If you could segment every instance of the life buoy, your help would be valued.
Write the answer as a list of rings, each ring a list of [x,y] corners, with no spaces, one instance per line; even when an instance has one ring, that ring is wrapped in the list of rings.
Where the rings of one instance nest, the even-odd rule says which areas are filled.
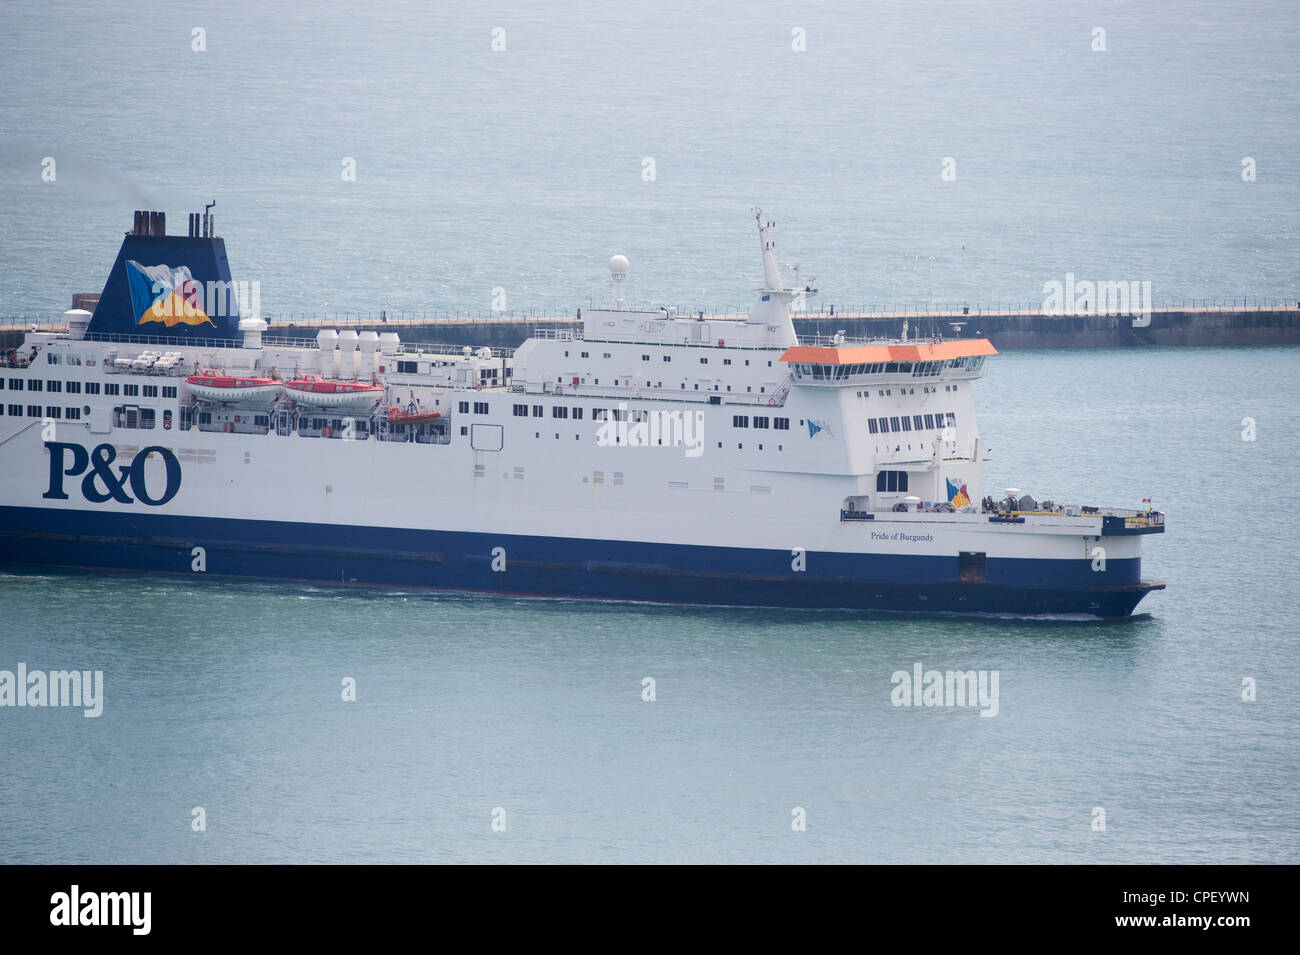
[[[768,403],[769,406],[776,406],[777,402],[775,398],[769,398]]]

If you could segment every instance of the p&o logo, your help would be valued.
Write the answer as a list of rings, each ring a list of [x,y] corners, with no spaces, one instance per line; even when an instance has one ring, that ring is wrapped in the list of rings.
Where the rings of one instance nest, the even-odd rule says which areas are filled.
[[[112,500],[128,505],[137,500],[149,506],[161,506],[171,500],[180,489],[182,475],[179,461],[169,449],[158,446],[143,447],[130,464],[112,467],[117,455],[115,447],[107,443],[98,445],[90,453],[82,445],[60,442],[45,442],[50,454],[50,477],[48,489],[42,496],[46,499],[68,500],[68,495],[64,490],[64,478],[84,475],[81,485],[81,493],[86,500],[96,504]],[[166,484],[160,496],[151,496],[146,477],[146,463],[152,454],[158,454],[164,463]],[[71,461],[66,463],[70,451]]]

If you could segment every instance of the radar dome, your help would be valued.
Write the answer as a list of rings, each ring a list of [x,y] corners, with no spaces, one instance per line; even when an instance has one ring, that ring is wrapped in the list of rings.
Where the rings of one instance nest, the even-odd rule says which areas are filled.
[[[615,254],[609,261],[609,268],[612,275],[627,275],[629,267],[629,261],[626,256],[619,254]]]

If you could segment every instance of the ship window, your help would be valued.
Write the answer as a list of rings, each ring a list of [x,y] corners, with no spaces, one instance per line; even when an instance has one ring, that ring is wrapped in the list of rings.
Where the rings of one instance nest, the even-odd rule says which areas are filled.
[[[489,404],[486,402],[474,402],[474,414],[489,414]]]
[[[104,383],[104,394],[107,396],[116,396],[120,394],[120,385],[116,383]]]
[[[594,408],[592,420],[597,421],[603,421],[608,420],[608,409],[602,408]]]
[[[955,426],[955,417],[954,413],[948,412],[946,415],[946,422],[947,426],[951,427]]]
[[[58,419],[62,417],[62,408],[55,406],[46,406],[46,418]]]
[[[145,385],[143,388],[143,397],[158,397],[158,386],[154,385]]]
[[[468,427],[463,425],[460,429],[460,436],[468,436]]]
[[[922,430],[922,415],[914,415],[913,418],[913,425],[916,431]]]
[[[20,391],[24,390],[24,380],[20,378],[10,378],[8,381],[8,386],[10,390],[16,390]]]
[[[42,415],[40,405],[27,405],[27,414],[29,417],[40,418]]]
[[[708,358],[706,357],[702,357],[698,360],[700,364],[708,364]]]
[[[733,416],[733,427],[740,428],[747,428],[749,423],[748,416],[742,415]]]
[[[905,431],[910,431],[912,428],[912,423],[909,416],[902,416],[901,420],[902,430]]]
[[[123,396],[139,396],[139,385],[133,384],[125,384],[123,387]]]
[[[589,356],[589,352],[584,351],[582,352],[581,353],[581,357],[584,358],[588,358]]]
[[[564,406],[552,406],[552,414],[553,418],[568,418],[568,408]]]
[[[43,382],[37,379],[33,379],[28,381],[27,387],[29,391],[40,392],[43,388]]]
[[[615,421],[627,421],[628,413],[626,409],[613,409],[613,416]]]
[[[908,472],[890,470],[877,472],[877,492],[908,492]]]
[[[532,415],[535,417],[542,417],[544,412],[543,406],[539,405],[533,405],[532,408]]]
[[[162,396],[165,398],[177,398],[177,388],[174,386],[163,386],[162,391]]]
[[[671,356],[669,355],[664,355],[661,359],[665,362],[671,362]]]
[[[397,372],[401,374],[416,374],[418,371],[418,362],[414,361],[399,361],[397,363]]]
[[[790,426],[789,418],[778,417],[773,419],[773,428],[776,430],[789,430]]]
[[[528,406],[525,404],[514,404],[512,408],[513,415],[526,417],[528,414]]]
[[[753,420],[753,427],[765,429],[769,427],[769,419],[765,416],[755,416]]]
[[[66,418],[72,420],[79,420],[81,416],[81,409],[76,407],[69,407],[65,409],[66,413]]]
[[[81,383],[78,381],[67,381],[65,384],[65,391],[69,394],[79,394],[81,391]]]
[[[573,407],[572,410],[572,418],[576,420],[582,420],[584,413],[584,409],[581,407]]]
[[[868,424],[869,433],[874,434],[878,433],[878,426],[875,418],[870,418],[866,420]]]
[[[728,358],[727,358],[723,360],[723,362],[724,366],[728,366],[732,364],[732,360]]]
[[[901,430],[899,417],[894,416],[890,418],[890,430],[897,432]]]
[[[934,429],[934,414],[926,414],[924,417],[926,429]]]
[[[650,359],[650,355],[648,354],[642,354],[641,356],[641,360],[643,361],[647,361],[647,363]]]

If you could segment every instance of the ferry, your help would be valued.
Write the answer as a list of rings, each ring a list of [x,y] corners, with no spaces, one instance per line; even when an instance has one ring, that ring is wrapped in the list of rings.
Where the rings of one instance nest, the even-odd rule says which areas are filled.
[[[271,337],[265,320],[240,309],[225,250],[208,213],[190,215],[189,235],[167,235],[163,213],[137,212],[93,312],[70,311],[65,332],[32,331],[0,361],[0,564],[276,579],[554,597],[856,611],[1126,617],[1159,583],[1141,577],[1142,540],[1166,529],[1161,511],[1053,501],[1012,487],[987,494],[982,483],[987,454],[975,419],[974,389],[997,352],[988,340],[923,338],[914,333],[884,340],[798,339],[790,314],[816,289],[787,287],[775,258],[772,223],[755,213],[764,279],[746,317],[723,319],[629,306],[622,293],[629,262],[611,258],[612,302],[580,312],[581,327],[538,331],[515,349],[405,343],[392,331],[321,330],[314,339]]]

